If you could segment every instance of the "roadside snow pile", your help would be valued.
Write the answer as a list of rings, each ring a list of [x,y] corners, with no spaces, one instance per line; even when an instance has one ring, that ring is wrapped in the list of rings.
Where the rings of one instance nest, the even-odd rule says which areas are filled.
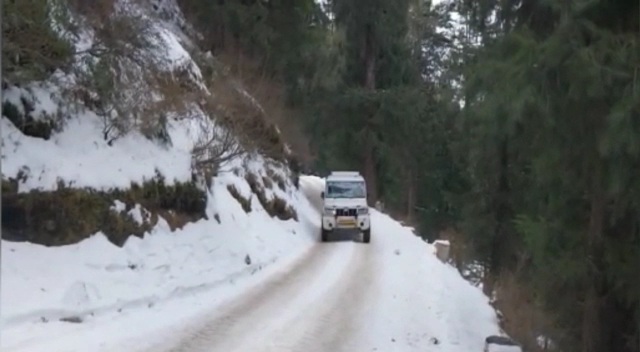
[[[485,338],[500,333],[496,313],[489,303],[489,299],[478,289],[471,285],[460,276],[456,269],[441,262],[436,256],[433,246],[413,234],[411,228],[406,227],[385,214],[372,209],[372,235],[371,244],[374,248],[379,261],[383,263],[376,275],[385,280],[378,288],[378,299],[363,319],[367,324],[366,334],[373,336],[387,336],[372,341],[370,346],[361,346],[363,350],[395,351],[400,350],[414,351],[435,348],[440,351],[453,352],[483,351]]]
[[[300,177],[300,187],[304,192],[307,198],[320,213],[323,208],[322,198],[321,200],[320,194],[324,191],[325,183],[324,179],[316,176],[308,176],[308,175]]]

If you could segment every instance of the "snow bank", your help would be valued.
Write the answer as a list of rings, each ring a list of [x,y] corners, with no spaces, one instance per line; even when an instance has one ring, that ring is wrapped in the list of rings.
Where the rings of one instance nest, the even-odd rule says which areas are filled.
[[[92,341],[98,337],[93,335],[96,331],[103,332],[113,319],[137,316],[144,320],[145,312],[157,305],[170,310],[178,310],[186,317],[191,316],[209,300],[223,299],[224,295],[242,291],[238,283],[249,282],[259,273],[285,264],[316,242],[316,230],[319,225],[319,215],[303,194],[293,188],[277,194],[295,207],[299,220],[280,221],[269,216],[254,196],[251,213],[245,213],[238,202],[228,192],[227,185],[233,185],[240,189],[249,190],[245,178],[231,173],[226,173],[214,179],[207,208],[209,219],[186,225],[182,230],[172,232],[163,220],[143,239],[132,236],[122,248],[115,247],[100,233],[78,244],[52,248],[26,243],[2,242],[2,288],[1,296],[3,333],[2,350],[32,350],[33,346],[51,339],[57,329],[68,329],[68,323],[57,322],[63,318],[81,318],[83,328],[90,330],[83,336]],[[102,341],[141,334],[143,328],[131,330],[116,323],[115,331],[99,336]],[[262,160],[256,159],[249,166],[253,172],[264,172]],[[186,309],[178,300],[190,298],[196,311]],[[158,329],[157,325],[147,320],[139,323],[147,330]],[[67,342],[72,349],[83,344],[74,338]],[[170,316],[177,319],[180,315],[173,311]],[[213,296],[206,293],[216,291]],[[168,318],[165,323],[175,321]]]
[[[321,212],[323,207],[323,202],[321,196],[321,192],[323,192],[325,187],[325,183],[324,179],[316,176],[304,176],[300,178],[300,183],[301,189],[305,191],[305,195],[314,206],[318,212]]]
[[[390,351],[403,350],[401,346],[405,346],[406,350],[422,350],[419,348],[436,348],[441,351],[456,352],[483,351],[485,338],[490,335],[498,335],[500,331],[495,311],[489,304],[489,299],[478,289],[472,286],[459,275],[456,269],[439,261],[435,255],[433,246],[413,234],[410,228],[405,227],[385,214],[372,210],[372,234],[371,244],[375,249],[383,270],[376,274],[384,278],[384,285],[380,287],[379,306],[372,310],[369,319],[368,333],[374,336],[383,336],[376,339],[376,348],[381,351]],[[381,320],[381,314],[374,314],[378,310],[386,312]]]
[[[521,348],[516,346],[504,346],[490,345],[487,350],[487,352],[522,352]]]

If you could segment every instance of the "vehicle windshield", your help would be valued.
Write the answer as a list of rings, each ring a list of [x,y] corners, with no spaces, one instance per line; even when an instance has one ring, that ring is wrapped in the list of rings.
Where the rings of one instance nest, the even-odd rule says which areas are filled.
[[[366,191],[364,182],[360,181],[333,181],[327,183],[326,198],[364,198],[366,195]]]

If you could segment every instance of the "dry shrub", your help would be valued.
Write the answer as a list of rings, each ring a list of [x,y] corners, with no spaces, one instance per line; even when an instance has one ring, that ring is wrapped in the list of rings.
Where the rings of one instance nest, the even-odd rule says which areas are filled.
[[[239,50],[227,50],[218,55],[218,59],[229,69],[230,76],[259,103],[262,111],[261,115],[268,124],[278,126],[282,141],[288,145],[297,158],[305,164],[310,164],[314,157],[311,151],[309,140],[304,132],[300,118],[301,112],[287,105],[287,96],[285,84],[273,77],[267,75],[257,60],[251,60]]]
[[[291,219],[298,221],[297,213],[294,208],[290,205],[283,199],[275,195],[269,203],[267,210],[268,209],[270,216],[275,217],[281,220],[285,221]]]
[[[71,188],[60,182],[56,191],[32,191],[28,193],[17,193],[17,179],[2,181],[2,215],[3,219],[2,226],[3,238],[25,241],[51,246],[70,244],[76,243],[99,231],[103,232],[111,242],[121,247],[131,235],[141,237],[157,223],[158,215],[165,216],[172,229],[181,227],[187,222],[206,218],[206,193],[191,183],[177,183],[166,185],[163,178],[155,178],[140,185],[132,184],[128,190],[117,190],[101,191]],[[117,213],[110,209],[116,199],[127,205],[127,211],[135,204],[139,204],[151,215],[140,225],[128,213]]]
[[[267,210],[268,205],[269,207],[269,202],[266,195],[265,190],[259,182],[257,177],[253,172],[249,172],[245,175],[245,179],[248,183],[252,192],[256,195],[258,199],[261,204],[269,214],[269,210]]]
[[[260,106],[241,90],[239,86],[230,78],[219,77],[211,84],[209,88],[213,95],[214,99],[207,99],[204,103],[203,110],[212,113],[223,126],[233,132],[246,150],[256,150],[261,152],[266,156],[281,160],[285,157],[285,147],[283,141],[274,124],[268,122],[265,117],[265,113]]]
[[[52,29],[52,21],[65,22],[61,15],[60,11],[52,11],[63,6],[62,2],[54,0],[50,1],[42,0],[3,0],[2,5],[2,69],[3,79],[11,83],[21,83],[33,80],[41,80],[46,78],[58,68],[63,68],[70,64],[73,54],[73,46]]]
[[[166,128],[169,112],[183,118],[193,118],[189,114],[193,112],[194,105],[201,97],[204,93],[183,73],[187,68],[179,68],[177,72],[156,71],[148,76],[148,85],[154,88],[160,99],[148,99],[141,102],[140,112],[135,118],[135,128],[143,133],[147,138],[159,140],[166,142],[170,139]]]
[[[116,0],[70,0],[71,8],[89,26],[94,30],[95,36],[91,47],[81,52],[77,52],[76,55],[88,53],[95,57],[103,57],[107,55],[125,57],[136,60],[138,64],[144,65],[146,60],[151,60],[153,57],[142,57],[139,49],[157,47],[159,36],[154,30],[152,21],[130,9],[129,4],[121,3],[116,6]]]
[[[98,25],[101,23],[105,22],[114,11],[115,7],[115,0],[67,0],[71,10],[87,19],[91,25]]]
[[[245,153],[233,130],[215,125],[210,121],[201,121],[200,127],[200,135],[191,151],[192,157],[192,168],[195,172],[204,177],[208,185],[212,177],[217,176],[221,164],[241,156]]]
[[[508,335],[520,343],[526,351],[532,352],[545,351],[543,347],[539,346],[537,340],[537,336],[544,335],[553,329],[552,320],[547,312],[544,312],[537,304],[529,288],[518,279],[517,274],[513,273],[504,273],[496,280],[495,289],[495,295],[496,299],[493,303],[494,307],[502,313],[501,325]]]
[[[158,210],[157,215],[162,217],[167,223],[172,231],[174,231],[178,229],[182,229],[187,223],[193,222],[197,220],[191,215],[180,212],[176,212],[168,210]]]
[[[145,91],[141,89],[126,89],[127,82],[121,80],[122,73],[115,68],[119,66],[115,57],[112,61],[105,58],[97,62],[90,64],[88,72],[79,78],[78,86],[87,88],[84,92],[79,87],[72,87],[70,93],[76,96],[84,97],[84,105],[92,109],[100,119],[102,130],[103,139],[110,145],[115,141],[128,133],[136,127],[136,117],[140,116],[144,110]]]
[[[254,193],[256,193],[255,191],[261,188],[261,186],[258,181],[258,177],[252,172],[247,172],[245,175],[245,179]]]
[[[257,196],[258,200],[268,214],[272,217],[276,217],[281,220],[286,220],[293,219],[298,221],[297,213],[294,208],[287,203],[287,201],[275,195],[270,199],[266,196],[266,192],[264,188],[258,181],[258,177],[250,172],[246,174],[245,178],[249,185],[252,191]]]
[[[81,77],[80,84],[71,88],[68,92],[95,112],[101,120],[104,140],[110,143],[133,130],[138,130],[148,138],[169,144],[170,138],[166,129],[169,113],[186,118],[190,118],[189,114],[204,94],[188,76],[186,67],[179,68],[173,72],[163,71],[151,65],[143,70],[125,66],[134,63],[130,58],[108,55],[89,65],[89,72]]]
[[[182,67],[173,72],[156,72],[151,78],[150,84],[158,93],[162,98],[154,102],[151,106],[155,111],[171,111],[184,116],[191,108],[191,104],[198,101],[201,97],[203,93],[195,85],[184,72],[188,68]]]
[[[80,78],[78,84],[70,88],[72,96],[80,99],[100,117],[103,127],[103,137],[109,144],[136,128],[150,138],[155,138],[169,143],[169,137],[166,130],[167,112],[180,112],[189,100],[185,98],[184,80],[179,72],[163,73],[158,67],[163,58],[158,54],[162,49],[160,34],[155,28],[151,18],[146,17],[131,9],[132,4],[109,0],[70,0],[69,4],[76,20],[93,29],[95,35],[90,47],[74,54],[87,65],[79,65],[76,72]],[[154,93],[160,93],[160,99],[156,99]]]
[[[285,178],[281,175],[277,173],[272,169],[271,168],[267,168],[266,172],[269,179],[275,181],[280,189],[283,191],[286,191],[286,183]]]
[[[97,70],[92,78],[98,77],[102,80],[94,80],[93,87],[99,88],[101,102],[88,104],[96,110],[102,119],[104,139],[111,142],[133,129],[139,130],[148,138],[170,144],[170,138],[166,129],[169,113],[184,118],[198,118],[200,122],[200,134],[192,150],[192,166],[195,173],[204,177],[208,185],[213,176],[217,175],[220,164],[242,155],[244,151],[238,143],[234,128],[221,128],[211,120],[218,116],[213,97],[203,90],[195,83],[187,66],[180,67],[170,72],[148,68],[144,74],[145,84],[154,89],[155,97],[143,90],[128,90],[126,94],[133,94],[127,99],[118,99],[124,90],[108,83],[112,81],[114,72],[109,67],[102,65],[102,71]],[[197,107],[208,116],[192,115],[197,113]],[[117,85],[122,86],[124,82],[120,81]]]
[[[273,182],[269,177],[265,176],[263,176],[262,179],[264,186],[269,189],[273,189]]]
[[[241,204],[242,208],[246,213],[250,213],[251,211],[251,198],[247,198],[241,195],[240,193],[234,185],[228,185],[227,188],[231,195]]]

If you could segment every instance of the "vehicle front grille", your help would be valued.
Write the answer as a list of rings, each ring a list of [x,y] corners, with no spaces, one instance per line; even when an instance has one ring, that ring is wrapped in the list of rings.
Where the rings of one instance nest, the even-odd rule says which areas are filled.
[[[336,209],[336,216],[357,216],[357,209],[343,209],[340,208]]]

